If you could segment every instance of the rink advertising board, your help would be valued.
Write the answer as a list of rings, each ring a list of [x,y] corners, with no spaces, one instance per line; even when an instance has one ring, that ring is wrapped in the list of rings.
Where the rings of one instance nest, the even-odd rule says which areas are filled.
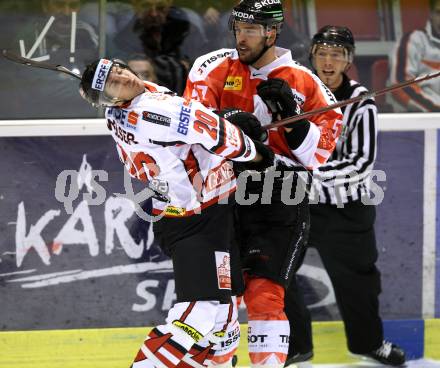
[[[0,289],[1,301],[0,330],[52,329],[100,327],[150,326],[162,321],[175,298],[171,261],[164,255],[156,244],[149,224],[137,216],[130,201],[119,194],[124,193],[124,172],[115,150],[113,140],[108,136],[22,137],[0,138],[1,167],[0,192]],[[379,140],[380,157],[377,166],[388,174],[386,182],[379,183],[384,190],[384,202],[378,207],[377,234],[380,260],[378,264],[383,276],[382,310],[384,318],[421,318],[422,229],[419,221],[414,221],[423,215],[421,198],[423,194],[423,134],[418,132],[400,133],[381,133]],[[316,255],[311,251],[300,271],[300,280],[305,289],[306,299],[315,320],[329,320],[339,318],[329,280]],[[134,192],[142,190],[142,184],[132,181]],[[150,204],[146,201],[143,206],[147,211]]]

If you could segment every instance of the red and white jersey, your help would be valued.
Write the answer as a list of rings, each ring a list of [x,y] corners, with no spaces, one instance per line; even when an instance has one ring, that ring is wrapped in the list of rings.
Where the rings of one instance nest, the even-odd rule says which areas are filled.
[[[249,112],[254,113],[263,125],[272,124],[272,116],[262,99],[258,96],[256,88],[262,81],[271,78],[283,78],[290,86],[297,102],[303,111],[308,111],[335,103],[335,98],[322,81],[309,70],[293,60],[290,51],[276,47],[277,58],[269,64],[259,69],[244,64],[239,61],[238,52],[234,49],[221,49],[197,58],[189,74],[184,97],[197,99],[211,109],[219,110],[229,107],[234,107]],[[335,147],[337,138],[341,132],[342,116],[340,109],[334,109],[311,118],[311,128],[304,142],[296,150],[291,150],[286,141],[284,128],[275,128],[270,130],[268,138],[266,142],[276,153],[292,159],[309,168],[316,168],[328,159]]]
[[[390,84],[400,83],[413,78],[427,74],[436,73],[440,71],[440,39],[433,32],[431,22],[428,20],[425,29],[415,30],[402,36],[401,40],[397,44],[390,60]],[[411,85],[387,95],[387,100],[393,107],[396,112],[436,112],[440,111],[440,82],[438,78]]]
[[[152,188],[161,194],[162,200],[153,198],[153,213],[158,214],[164,211],[164,216],[187,216],[213,203],[235,191],[236,182],[231,163],[227,160],[242,161],[250,161],[255,157],[256,151],[252,140],[242,133],[242,131],[224,119],[220,118],[200,103],[166,93],[168,89],[146,82],[146,92],[136,97],[128,104],[121,107],[106,108],[107,125],[116,143],[120,158],[132,176],[149,183]]]

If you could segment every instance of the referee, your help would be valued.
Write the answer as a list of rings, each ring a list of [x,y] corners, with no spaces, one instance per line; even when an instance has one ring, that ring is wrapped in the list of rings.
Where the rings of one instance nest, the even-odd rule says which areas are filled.
[[[386,365],[399,366],[405,364],[405,355],[402,349],[390,342],[384,340],[382,322],[379,312],[379,295],[381,291],[380,273],[375,264],[378,256],[376,245],[374,226],[375,218],[375,205],[367,205],[370,176],[376,156],[377,128],[377,109],[373,99],[367,99],[342,108],[343,116],[342,132],[331,158],[314,172],[314,202],[312,195],[310,208],[311,222],[309,246],[316,248],[333,285],[337,302],[344,324],[349,352]],[[354,49],[354,40],[351,31],[347,27],[325,26],[313,37],[310,53],[310,59],[318,76],[334,94],[338,102],[367,92],[367,89],[354,80],[350,80],[346,73],[353,61]],[[287,366],[295,362],[311,359],[313,350],[310,315],[302,300],[302,296],[298,291],[296,283],[294,281],[286,294],[286,311],[291,327],[291,336]]]

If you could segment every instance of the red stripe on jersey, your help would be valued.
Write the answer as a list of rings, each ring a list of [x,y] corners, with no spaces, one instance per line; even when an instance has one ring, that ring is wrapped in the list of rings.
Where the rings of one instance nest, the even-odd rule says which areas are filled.
[[[160,332],[157,328],[153,328],[155,329],[152,329],[148,335],[148,337],[153,338],[161,336],[165,335],[164,334]]]
[[[245,146],[244,142],[244,138],[241,132],[240,131],[238,136],[239,142],[239,148],[228,155],[226,157],[231,159],[234,158],[238,157],[244,154],[247,148],[248,147],[243,147]]]
[[[168,368],[172,368],[176,367],[176,364],[172,362],[166,357],[159,352],[157,352],[154,354],[157,359]]]
[[[134,362],[138,362],[146,359],[146,357],[144,353],[143,354],[142,350],[139,350],[134,360]]]
[[[204,183],[203,178],[200,172],[200,167],[198,162],[194,154],[190,148],[187,158],[183,162],[186,172],[191,183],[197,194],[197,200],[201,201],[203,197],[202,196],[202,192]]]
[[[159,337],[151,337],[147,338],[144,342],[144,345],[153,353],[154,353],[166,343],[168,339],[172,338],[172,333],[168,333],[164,335]]]
[[[199,345],[195,344],[190,348],[190,349],[188,353],[191,355],[196,355],[203,351],[205,348]]]
[[[243,132],[238,128],[227,120],[223,118],[219,118],[219,145],[214,148],[213,150],[216,154],[221,155],[228,146],[233,146],[238,148],[224,157],[230,158],[234,158],[239,157],[246,153],[247,148],[244,143]]]
[[[438,70],[440,70],[440,62],[433,60],[429,60],[423,59],[425,60],[421,60],[421,64],[422,63],[433,69]]]
[[[184,322],[185,320],[191,312],[192,311],[194,307],[196,302],[191,302],[185,311],[182,315],[180,319],[181,322]]]
[[[226,142],[227,144],[227,134],[225,130],[225,121],[224,119],[219,117],[218,132],[218,145],[212,148],[212,151],[219,155],[227,148]]]
[[[172,338],[166,342],[164,346],[166,347],[168,351],[178,358],[181,357],[183,357],[188,351],[181,345]]]
[[[156,92],[158,91],[157,88],[153,85],[145,81],[144,80],[144,85],[147,90],[151,92]]]
[[[188,353],[189,353],[190,357],[185,357],[175,368],[197,368],[206,367],[205,362],[209,362],[213,357],[215,351],[211,348],[215,344],[210,343],[208,347],[204,348],[200,346],[196,345],[193,346]]]
[[[222,153],[227,147],[224,143],[223,145],[214,151],[216,154],[221,155]]]
[[[327,161],[327,158],[317,153],[315,153],[315,156],[319,162],[323,164],[324,163]]]
[[[192,365],[187,363],[183,360],[182,360],[177,364],[176,368],[195,368]]]
[[[160,348],[165,350],[170,354],[180,361],[184,356],[186,354],[180,351],[170,344],[166,343]],[[177,365],[176,364],[170,361],[166,356],[161,353],[161,351],[157,351],[155,354],[156,357],[169,367],[173,367]]]
[[[207,360],[212,358],[214,353],[214,349],[213,351],[212,348],[214,345],[215,344],[210,343],[208,347],[207,347],[201,351],[196,352],[191,358],[193,360],[199,364],[202,365]]]
[[[176,366],[175,362],[170,361],[166,355],[171,355],[179,361],[185,356],[186,350],[176,342],[172,338],[173,334],[169,333],[162,335],[160,333],[157,329],[153,329],[149,334],[147,339],[143,343],[145,349],[152,353],[156,358],[166,366],[171,368]],[[138,353],[135,359],[135,362],[144,360],[149,358],[145,354],[141,349]],[[168,354],[164,355],[163,350],[165,350]]]
[[[222,329],[224,331],[226,331],[226,329],[228,325],[231,321],[233,312],[233,303],[229,303],[229,307],[227,320],[224,325]]]
[[[247,147],[245,146],[244,141],[243,132],[238,128],[223,118],[219,118],[219,134],[218,145],[212,148],[212,151],[219,155],[223,153],[226,148],[230,147],[234,147],[236,148],[233,152],[223,157],[234,158],[242,156],[246,151]]]

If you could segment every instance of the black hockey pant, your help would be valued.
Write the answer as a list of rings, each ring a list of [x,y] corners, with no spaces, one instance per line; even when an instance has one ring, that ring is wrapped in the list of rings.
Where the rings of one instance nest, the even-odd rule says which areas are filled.
[[[375,213],[375,206],[364,206],[360,201],[347,204],[342,209],[332,205],[310,205],[311,225],[309,239],[309,246],[316,248],[328,273],[334,288],[336,299],[344,324],[347,340],[348,348],[351,352],[360,354],[370,352],[381,345],[383,338],[383,330],[382,323],[379,313],[379,302],[378,298],[381,291],[380,273],[375,265],[378,256],[377,252],[374,229]],[[289,349],[289,356],[299,353],[304,353],[313,349],[310,316],[296,282],[293,279],[286,293],[286,311],[291,327],[291,337]]]

